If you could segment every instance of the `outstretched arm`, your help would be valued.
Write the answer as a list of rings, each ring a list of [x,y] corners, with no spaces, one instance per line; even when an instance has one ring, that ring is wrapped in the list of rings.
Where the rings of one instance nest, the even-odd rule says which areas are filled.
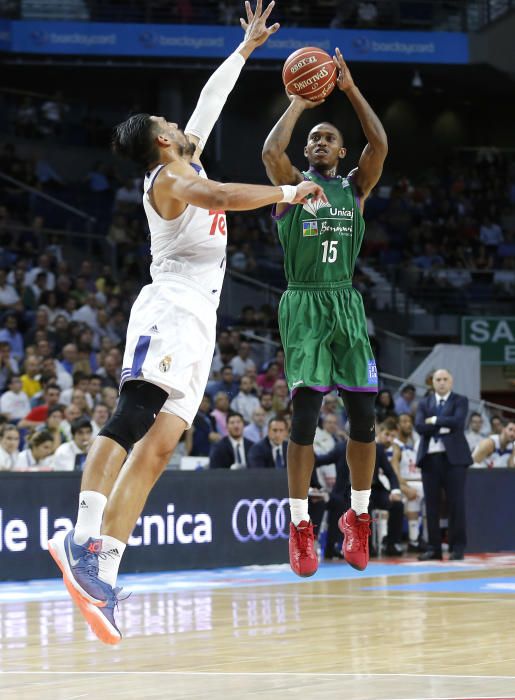
[[[245,37],[234,53],[229,56],[212,75],[202,90],[196,107],[184,131],[190,141],[196,145],[196,150],[192,160],[198,162],[200,155],[228,97],[234,86],[246,61],[252,52],[280,28],[278,22],[267,28],[266,22],[275,4],[273,0],[263,12],[262,7],[262,0],[257,0],[255,14],[251,9],[250,2],[245,2],[247,21],[240,19],[240,23],[245,31]]]
[[[173,171],[173,164],[163,169],[159,175],[156,182],[162,196],[206,209],[218,209],[238,211],[250,210],[281,202],[294,203],[305,203],[308,195],[319,197],[323,196],[323,191],[321,187],[310,181],[304,181],[296,186],[279,186],[253,185],[237,183],[221,183],[195,176],[186,177]]]
[[[357,169],[354,173],[352,178],[358,194],[364,201],[380,178],[388,149],[387,137],[381,122],[356,85],[339,49],[337,47],[333,59],[339,71],[337,81],[338,88],[346,94],[354,109],[360,121],[364,133],[368,142],[363,151]]]

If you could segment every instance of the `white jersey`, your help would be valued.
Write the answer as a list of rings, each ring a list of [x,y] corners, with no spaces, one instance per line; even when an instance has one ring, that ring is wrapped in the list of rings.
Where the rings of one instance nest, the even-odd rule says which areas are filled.
[[[393,441],[399,448],[401,452],[401,456],[399,465],[399,469],[401,478],[411,481],[414,480],[421,480],[421,470],[416,464],[416,460],[418,444],[406,444],[397,438]]]
[[[142,289],[132,308],[128,326],[121,378],[121,383],[135,379],[143,379],[159,386],[169,394],[161,410],[179,416],[190,426],[201,402],[208,378],[216,340],[216,312],[219,302],[225,268],[226,242],[226,222],[224,211],[210,211],[189,205],[179,217],[169,221],[160,217],[151,204],[149,193],[163,165],[159,165],[145,176],[143,202],[150,230],[152,262],[150,270],[153,282]],[[193,166],[202,178],[206,176],[199,166]]]
[[[152,205],[149,194],[156,178],[164,165],[161,164],[145,175],[143,202],[150,232],[152,262],[150,272],[153,282],[172,281],[176,283],[184,282],[189,286],[195,287],[218,306],[224,277],[226,256],[226,220],[224,212],[204,209],[189,204],[180,216],[172,220],[166,220],[159,216]],[[191,164],[201,177],[207,178],[206,173],[197,165]]]
[[[508,443],[503,449],[501,446],[500,439],[500,435],[496,434],[493,434],[488,437],[493,441],[495,447],[493,453],[485,459],[486,466],[489,468],[503,467],[507,467],[509,458],[513,451],[514,446],[513,442]]]

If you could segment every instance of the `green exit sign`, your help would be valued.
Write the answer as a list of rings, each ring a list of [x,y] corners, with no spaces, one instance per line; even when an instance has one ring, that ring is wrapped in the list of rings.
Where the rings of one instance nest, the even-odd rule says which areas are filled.
[[[462,317],[462,326],[461,339],[463,345],[473,345],[481,348],[481,363],[487,365],[515,365],[515,317],[497,316],[489,316],[485,317]]]

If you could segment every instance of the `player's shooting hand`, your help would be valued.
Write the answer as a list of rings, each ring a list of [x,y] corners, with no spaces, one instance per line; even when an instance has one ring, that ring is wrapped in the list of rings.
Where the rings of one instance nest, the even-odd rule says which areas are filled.
[[[326,100],[322,99],[317,101],[313,101],[302,97],[298,95],[294,95],[290,93],[286,90],[286,94],[289,100],[293,103],[300,106],[304,109],[312,109],[322,104]]]
[[[337,84],[338,88],[342,91],[347,91],[351,89],[355,86],[352,76],[348,67],[338,47],[336,48],[333,60],[338,71]]]
[[[274,0],[272,0],[264,11],[262,8],[262,0],[257,0],[256,5],[255,12],[252,11],[250,2],[246,0],[245,5],[247,20],[240,18],[240,23],[245,32],[244,43],[250,45],[253,49],[265,43],[267,39],[279,29],[280,25],[276,23],[267,28],[266,24],[267,20],[275,5]]]
[[[302,181],[297,187],[296,196],[292,203],[297,204],[303,204],[307,202],[307,196],[312,195],[314,199],[320,199],[323,201],[327,202],[327,198],[326,198],[322,187],[311,181]]]

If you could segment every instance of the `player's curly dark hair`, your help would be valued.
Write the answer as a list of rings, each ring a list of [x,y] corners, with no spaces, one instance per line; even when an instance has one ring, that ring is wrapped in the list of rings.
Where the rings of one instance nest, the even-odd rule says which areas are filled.
[[[156,123],[151,119],[151,115],[144,113],[140,113],[131,116],[125,121],[119,124],[114,128],[112,142],[112,148],[113,152],[125,158],[131,159],[141,167],[145,169],[159,160],[159,152],[154,140],[156,131]]]

